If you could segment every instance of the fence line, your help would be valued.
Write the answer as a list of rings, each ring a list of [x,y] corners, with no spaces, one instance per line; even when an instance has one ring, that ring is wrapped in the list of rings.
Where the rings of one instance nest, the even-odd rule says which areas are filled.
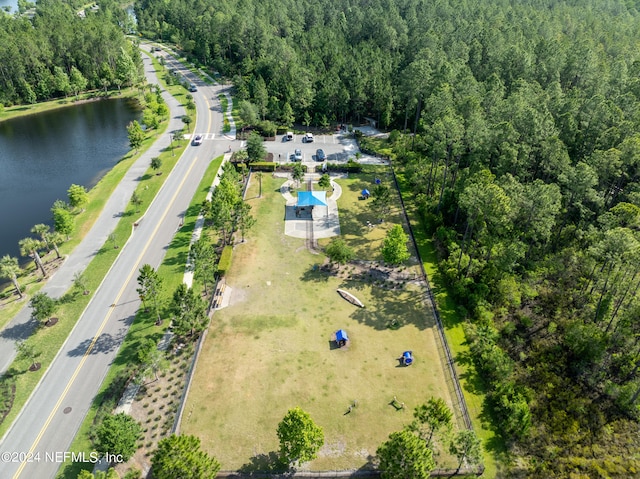
[[[213,290],[211,301],[209,305],[207,313],[209,318],[206,326],[197,342],[189,369],[177,412],[174,421],[172,429],[172,433],[176,434],[180,434],[180,423],[182,419],[186,402],[190,389],[197,364],[198,358],[207,335],[214,311],[212,307],[212,303],[215,296],[215,292],[221,280],[218,280]]]
[[[445,351],[447,365],[450,373],[454,381],[454,388],[466,428],[472,430],[473,428],[466,404],[454,365],[454,361],[445,335],[443,326],[431,287],[419,251],[418,247],[406,209],[397,178],[392,163],[390,166],[396,188],[399,193],[402,208],[408,227],[411,239],[418,257],[421,270],[427,289],[427,293],[431,309],[436,321],[440,338]]]
[[[454,361],[445,335],[443,326],[420,254],[402,196],[399,194],[401,205],[409,230],[410,236],[419,260],[420,266],[427,290],[428,302],[436,322],[440,340],[445,352],[447,365],[457,398],[459,408],[467,429],[473,429],[466,404],[454,366]],[[236,471],[219,471],[216,477],[231,479],[282,479],[299,478],[314,479],[337,478],[349,478],[354,477],[368,479],[378,479],[381,475],[380,470],[361,470],[305,471],[295,471],[282,474],[269,472],[253,471],[245,473]],[[174,434],[179,434],[179,427],[184,411],[184,407],[196,366],[198,357],[207,335],[213,311],[209,310],[209,323],[200,337],[196,347],[179,407],[172,430]],[[449,477],[473,475],[480,476],[484,473],[484,467],[481,463],[478,467],[462,467],[458,469],[435,469],[430,472],[430,477]],[[400,192],[399,184],[394,170],[390,163],[396,190]],[[249,177],[243,193],[244,198],[249,181]]]
[[[353,478],[376,479],[381,478],[381,471],[377,470],[361,469],[356,470],[341,470],[319,471],[294,471],[283,473],[277,473],[257,471],[246,472],[230,471],[219,471],[216,477],[230,479],[286,479],[299,478],[314,479],[337,478]],[[449,477],[474,475],[479,476],[483,474],[484,470],[483,466],[477,467],[462,467],[458,469],[433,469],[430,473],[430,477]]]

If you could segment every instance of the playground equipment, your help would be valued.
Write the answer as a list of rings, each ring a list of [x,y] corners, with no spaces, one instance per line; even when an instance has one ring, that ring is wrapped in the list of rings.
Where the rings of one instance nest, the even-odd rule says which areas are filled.
[[[336,331],[335,335],[336,337],[336,342],[338,346],[340,348],[346,345],[349,340],[349,339],[345,330],[339,329],[341,330]]]
[[[406,351],[402,353],[401,360],[403,365],[406,366],[410,366],[413,362],[413,358],[412,351]]]
[[[357,298],[352,294],[346,291],[341,289],[337,289],[337,291],[341,296],[344,299],[348,301],[354,305],[358,306],[362,308],[364,307],[364,304]]]

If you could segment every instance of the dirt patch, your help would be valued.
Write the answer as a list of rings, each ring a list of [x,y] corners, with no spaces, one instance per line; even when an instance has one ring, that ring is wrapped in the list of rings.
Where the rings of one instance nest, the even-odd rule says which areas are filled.
[[[347,448],[346,442],[343,440],[339,440],[331,443],[325,443],[322,447],[318,452],[318,455],[324,457],[338,457],[344,455]]]
[[[233,287],[232,291],[230,294],[230,298],[229,305],[233,305],[241,303],[247,301],[248,297],[248,291],[242,288]]]
[[[373,283],[383,287],[396,288],[406,284],[422,284],[422,278],[419,267],[415,266],[402,266],[396,267],[385,265],[379,262],[369,261],[354,261],[344,265],[339,265],[331,264],[328,260],[319,268],[323,272],[342,279],[350,279],[362,281],[366,283]]]
[[[34,363],[29,367],[29,371],[33,372],[37,371],[41,369],[41,363],[37,362],[38,363]]]
[[[59,319],[60,318],[54,317],[51,318],[45,322],[45,326],[48,327],[54,326],[54,325],[58,323]]]

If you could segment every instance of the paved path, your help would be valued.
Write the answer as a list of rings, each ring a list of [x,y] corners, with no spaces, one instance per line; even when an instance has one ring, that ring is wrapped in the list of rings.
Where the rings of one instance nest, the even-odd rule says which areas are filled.
[[[0,478],[30,478],[45,479],[54,477],[76,433],[93,399],[117,353],[140,304],[136,289],[137,270],[146,262],[155,268],[160,264],[211,159],[221,154],[231,142],[222,132],[222,118],[217,97],[226,88],[217,86],[211,87],[186,71],[184,75],[199,86],[199,91],[193,95],[198,114],[195,131],[214,132],[219,140],[206,141],[200,146],[189,146],[176,165],[129,240],[120,250],[120,254],[71,333],[16,420],[0,442],[0,453],[12,452],[29,454],[26,459],[15,462],[0,462]],[[50,280],[46,290],[53,296],[59,296],[67,290],[76,271],[82,271],[105,241],[117,222],[141,176],[150,163],[150,159],[170,145],[170,134],[160,136],[152,149],[136,162],[108,202],[99,220],[80,246],[70,255],[65,264]],[[4,349],[12,346],[12,341],[29,331],[29,318],[19,317],[3,333],[1,347],[4,369],[11,360]],[[182,108],[164,91],[171,114],[169,131],[182,129]],[[145,72],[150,83],[158,83],[149,61],[145,57]]]
[[[334,190],[332,195],[327,198],[327,207],[315,207],[313,210],[313,220],[312,227],[314,239],[331,237],[340,235],[340,227],[337,200],[342,195],[342,190],[339,184],[332,180],[331,184]],[[294,184],[293,180],[288,180],[281,187],[281,192],[286,201],[285,212],[285,235],[294,237],[307,239],[309,219],[300,219],[295,217],[294,207],[296,200],[289,192],[289,186]],[[319,174],[305,175],[305,181],[311,179],[318,180]],[[287,177],[291,175],[276,175],[279,176]],[[333,176],[334,179],[339,176]]]

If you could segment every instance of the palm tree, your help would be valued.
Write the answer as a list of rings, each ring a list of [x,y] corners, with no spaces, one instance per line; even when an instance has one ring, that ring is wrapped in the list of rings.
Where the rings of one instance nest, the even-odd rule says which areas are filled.
[[[62,257],[57,246],[65,241],[65,237],[62,233],[55,231],[57,232],[50,232],[45,235],[45,240],[53,247],[58,259]]]
[[[47,249],[50,249],[50,245],[47,237],[50,231],[49,225],[43,224],[37,224],[31,228],[31,233],[35,234],[40,237],[40,238],[45,244]]]
[[[26,256],[31,256],[33,257],[37,267],[42,271],[43,277],[46,277],[46,272],[43,265],[40,257],[37,250],[42,247],[42,242],[30,237],[23,239],[19,241],[19,246],[21,255]]]
[[[0,277],[10,279],[14,286],[20,298],[24,297],[23,296],[18,282],[17,277],[21,270],[18,263],[18,259],[5,254],[0,260]]]

